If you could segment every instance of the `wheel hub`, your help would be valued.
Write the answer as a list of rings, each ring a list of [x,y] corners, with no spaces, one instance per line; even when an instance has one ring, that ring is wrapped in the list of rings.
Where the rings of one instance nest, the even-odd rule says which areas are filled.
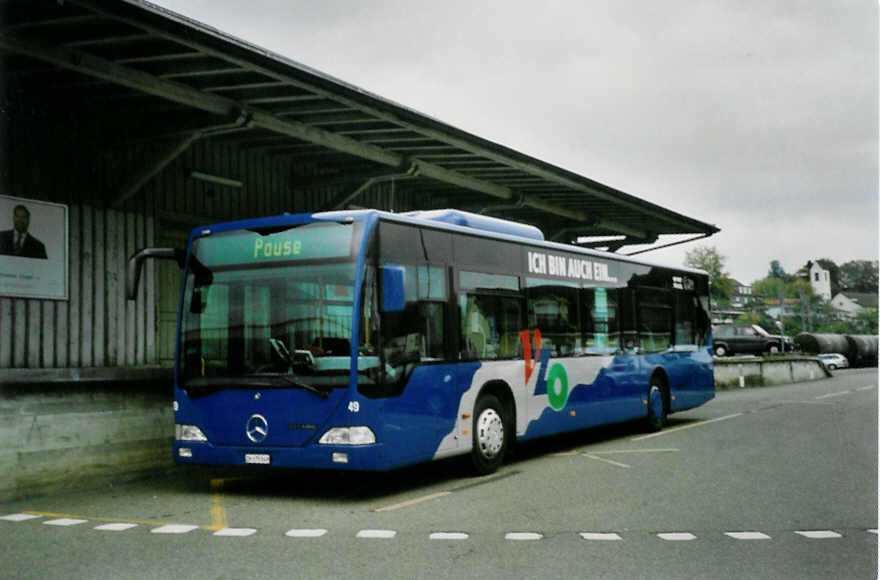
[[[489,408],[484,410],[478,417],[476,426],[477,442],[481,452],[486,458],[493,458],[500,452],[503,446],[504,438],[504,429],[503,422],[499,414],[493,409]]]

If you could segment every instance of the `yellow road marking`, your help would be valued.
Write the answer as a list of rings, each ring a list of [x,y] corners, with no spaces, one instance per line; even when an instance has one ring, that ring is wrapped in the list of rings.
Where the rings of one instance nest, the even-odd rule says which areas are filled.
[[[222,490],[224,483],[224,479],[212,479],[210,482],[212,493],[212,506],[210,510],[212,525],[208,528],[212,531],[217,531],[228,527],[228,523],[226,513],[223,504]]]
[[[416,498],[395,504],[379,508],[374,510],[376,512],[390,511],[407,507],[446,496],[451,494],[453,492],[447,491],[443,491]]]
[[[720,417],[691,424],[671,429],[668,429],[654,433],[637,437],[631,439],[631,441],[640,441],[672,433],[679,431],[701,426],[741,416],[744,414],[742,412]]]

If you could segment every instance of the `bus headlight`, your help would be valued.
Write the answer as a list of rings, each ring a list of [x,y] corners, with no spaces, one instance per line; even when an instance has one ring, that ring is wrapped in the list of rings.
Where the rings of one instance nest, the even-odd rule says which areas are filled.
[[[363,426],[356,426],[352,427],[337,427],[329,430],[319,439],[319,444],[332,445],[362,445],[373,444],[377,441],[375,435],[369,427]]]
[[[197,426],[184,424],[175,424],[175,439],[179,441],[207,441],[207,437],[203,433]]]

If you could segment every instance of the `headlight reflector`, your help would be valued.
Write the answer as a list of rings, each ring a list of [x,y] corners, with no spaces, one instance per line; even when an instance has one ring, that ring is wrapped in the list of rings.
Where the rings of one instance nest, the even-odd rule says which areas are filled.
[[[352,427],[340,427],[332,428],[326,432],[319,440],[319,444],[332,445],[364,445],[373,444],[377,441],[375,435],[369,427],[363,426],[354,426]]]

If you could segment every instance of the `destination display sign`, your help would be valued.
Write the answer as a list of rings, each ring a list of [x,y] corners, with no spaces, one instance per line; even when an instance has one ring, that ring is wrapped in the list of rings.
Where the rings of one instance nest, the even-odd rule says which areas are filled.
[[[349,257],[352,252],[352,240],[354,228],[350,225],[334,223],[321,223],[301,226],[266,234],[249,230],[222,233],[201,238],[196,241],[195,254],[202,263],[208,267],[254,264],[282,261],[292,261]]]
[[[589,281],[610,284],[618,283],[617,277],[613,275],[610,263],[590,257],[574,256],[535,251],[527,251],[527,270],[528,274],[562,278],[573,281]]]

